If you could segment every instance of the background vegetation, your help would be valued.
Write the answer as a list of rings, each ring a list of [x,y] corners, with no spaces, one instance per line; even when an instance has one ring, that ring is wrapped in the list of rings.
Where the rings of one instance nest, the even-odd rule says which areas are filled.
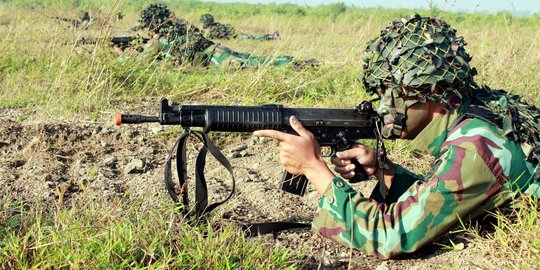
[[[107,44],[76,45],[82,37],[103,37],[129,34],[128,29],[136,24],[139,11],[154,1],[0,0],[0,107],[37,108],[52,117],[60,118],[89,113],[95,119],[109,121],[112,112],[127,104],[137,104],[143,100],[157,100],[164,95],[178,102],[193,103],[252,105],[266,103],[281,103],[291,106],[324,107],[352,107],[368,97],[355,79],[361,72],[361,58],[366,42],[393,19],[410,16],[413,12],[441,18],[450,23],[469,42],[467,49],[473,57],[473,64],[478,70],[477,82],[524,96],[531,103],[540,105],[538,75],[540,71],[540,14],[526,17],[514,17],[510,13],[486,14],[449,13],[436,8],[427,10],[377,9],[357,9],[338,4],[310,8],[292,5],[215,4],[192,1],[171,1],[167,4],[178,16],[197,24],[200,14],[211,13],[220,21],[226,22],[247,33],[280,32],[282,39],[274,42],[240,41],[225,41],[221,43],[235,50],[260,55],[290,55],[300,59],[316,58],[322,63],[318,69],[299,70],[267,67],[245,70],[207,69],[188,66],[175,67],[167,63],[141,63],[133,59],[119,60]],[[62,267],[86,268],[88,263],[125,268],[150,266],[158,268],[167,266],[204,268],[220,266],[234,268],[242,257],[242,265],[258,268],[281,268],[289,266],[293,256],[286,251],[265,247],[260,243],[247,241],[231,230],[221,238],[201,240],[207,228],[201,228],[201,232],[168,231],[173,218],[171,207],[165,206],[154,213],[118,202],[96,206],[83,204],[31,207],[14,202],[5,196],[0,205],[0,264],[7,268],[29,268]],[[512,235],[519,234],[522,239],[540,239],[538,229],[538,209],[528,206],[521,215],[535,219],[518,219],[518,227],[501,217],[500,230],[495,238],[494,250],[511,245]],[[76,18],[80,10],[87,10],[96,20],[87,31],[69,28],[67,24],[50,18],[54,16]],[[538,262],[539,241],[531,241],[520,246],[526,255],[512,258],[528,265]],[[233,238],[235,247],[215,251]],[[216,252],[215,256],[201,256],[201,250]],[[511,249],[500,249],[500,256],[506,257]],[[120,22],[114,19],[119,11],[125,16]],[[521,226],[522,221],[533,226]],[[73,209],[87,209],[82,213]],[[520,268],[521,264],[509,265]]]

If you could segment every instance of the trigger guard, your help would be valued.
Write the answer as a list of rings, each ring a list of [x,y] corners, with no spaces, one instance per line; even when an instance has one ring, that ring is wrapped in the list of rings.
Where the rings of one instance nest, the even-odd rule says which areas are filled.
[[[349,148],[351,144],[349,144],[341,143],[341,142],[336,145],[335,150],[334,152],[338,152],[339,150],[339,152],[344,151],[348,149],[349,149]]]

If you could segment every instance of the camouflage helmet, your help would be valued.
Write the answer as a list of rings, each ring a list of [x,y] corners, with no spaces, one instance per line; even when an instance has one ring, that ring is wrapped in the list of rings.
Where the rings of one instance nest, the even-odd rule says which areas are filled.
[[[88,11],[81,11],[79,14],[79,19],[82,21],[89,21],[91,19]]]
[[[214,17],[210,14],[202,14],[199,21],[203,24],[203,27],[205,27],[209,25],[211,25],[215,23]]]
[[[165,5],[161,4],[151,4],[141,12],[139,20],[140,25],[144,28],[148,28],[151,30],[160,29],[161,25],[168,21],[172,14],[170,10]]]
[[[476,86],[472,78],[478,73],[469,64],[471,58],[464,48],[466,43],[462,37],[456,37],[456,30],[452,28],[444,21],[415,14],[409,18],[393,21],[390,25],[383,29],[378,37],[370,41],[366,49],[367,54],[364,58],[363,73],[360,79],[367,92],[372,94],[379,93],[383,94],[387,84],[407,89],[407,96],[416,96],[433,100],[446,100],[447,96],[454,94],[458,96],[470,96],[472,91]]]

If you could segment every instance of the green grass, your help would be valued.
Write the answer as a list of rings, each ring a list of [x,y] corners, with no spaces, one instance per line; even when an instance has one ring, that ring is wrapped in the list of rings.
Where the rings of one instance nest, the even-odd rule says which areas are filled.
[[[509,210],[512,213],[494,212],[491,214],[495,221],[494,229],[486,233],[481,232],[471,227],[468,231],[474,238],[476,244],[481,247],[477,255],[487,259],[481,261],[482,265],[477,265],[491,269],[539,269],[540,265],[540,210],[538,198],[529,197],[525,197]]]
[[[150,1],[111,2],[107,1],[50,1],[12,1],[2,4],[0,32],[3,38],[0,42],[0,107],[39,106],[54,114],[84,113],[115,109],[124,101],[135,102],[143,98],[167,96],[181,102],[248,104],[275,102],[291,105],[313,106],[352,107],[367,97],[355,79],[361,72],[361,55],[366,42],[392,19],[413,14],[413,10],[355,9],[340,5],[310,8],[287,5],[212,4],[189,1],[170,2],[170,6],[178,15],[196,23],[201,13],[212,12],[219,20],[229,23],[246,32],[269,32],[279,30],[283,38],[274,42],[240,41],[223,41],[224,45],[241,52],[250,52],[257,55],[291,55],[299,59],[317,58],[322,63],[319,69],[299,71],[282,68],[263,68],[243,71],[186,67],[173,67],[166,63],[141,63],[131,59],[120,61],[106,44],[90,45],[74,45],[83,36],[99,37],[122,34],[122,30],[136,24],[138,10]],[[540,83],[534,75],[540,73],[537,38],[539,34],[540,16],[516,17],[503,13],[497,15],[445,13],[439,10],[414,10],[423,14],[438,14],[458,29],[458,34],[463,35],[469,43],[467,49],[474,56],[472,64],[479,69],[478,82],[524,95],[528,101],[538,105],[540,101],[535,92]],[[81,9],[89,10],[93,16],[104,17],[122,10],[126,17],[109,28],[95,24],[87,31],[79,31],[67,28],[65,24],[48,18],[42,14],[75,18]],[[32,10],[23,9],[32,6]],[[481,24],[477,21],[491,23]]]
[[[284,68],[268,68],[241,70],[207,69],[186,66],[175,67],[165,63],[138,62],[134,59],[119,60],[106,44],[75,46],[76,41],[84,36],[99,37],[123,34],[124,30],[136,24],[138,13],[145,5],[154,1],[5,0],[0,2],[0,108],[39,108],[53,117],[65,117],[69,115],[90,114],[103,120],[108,111],[123,109],[123,104],[138,104],[141,99],[155,99],[157,109],[159,98],[165,96],[177,102],[192,103],[255,105],[266,103],[281,103],[291,106],[316,107],[352,107],[368,97],[355,78],[361,74],[362,54],[366,42],[391,20],[417,12],[423,15],[436,15],[450,23],[469,43],[467,47],[479,72],[476,80],[480,83],[523,95],[527,101],[539,106],[540,72],[540,13],[527,17],[515,17],[506,12],[493,15],[451,13],[435,8],[429,10],[377,9],[357,9],[338,4],[313,8],[285,5],[216,4],[191,1],[170,1],[169,6],[179,16],[197,24],[200,14],[211,12],[218,19],[248,33],[279,31],[283,39],[272,42],[242,41],[223,41],[224,45],[239,51],[262,55],[291,55],[299,59],[317,58],[321,63],[320,68],[300,71]],[[110,203],[77,201],[49,206],[39,203],[24,204],[11,201],[6,194],[0,205],[0,265],[6,268],[192,268],[202,269],[243,268],[265,269],[295,267],[291,262],[298,254],[266,247],[262,242],[246,240],[230,227],[218,233],[205,226],[193,228],[182,222],[179,226],[170,226],[182,220],[168,204],[152,210],[128,198]],[[495,258],[509,258],[508,267],[522,268],[538,261],[538,209],[527,207],[520,220],[509,221],[500,216],[496,232],[487,238],[477,238],[478,243],[492,245],[487,249]],[[79,10],[89,10],[92,16],[103,18],[122,11],[126,17],[109,28],[93,24],[88,31],[79,31],[48,18],[43,14],[75,18]],[[422,169],[429,168],[429,162],[415,156],[404,142],[388,143],[397,163],[421,161]],[[516,245],[523,249],[515,253]]]
[[[69,205],[63,205],[61,197],[56,205],[48,206],[40,203],[24,204],[9,200],[9,196],[5,196],[0,205],[0,267],[10,269],[57,269],[61,268],[82,269],[107,269],[113,267],[117,269],[149,268],[156,269],[276,269],[296,268],[291,261],[293,253],[285,249],[276,249],[263,243],[259,240],[248,240],[233,226],[225,225],[220,229],[213,229],[211,224],[217,221],[192,227],[171,205],[164,205],[158,208],[146,207],[137,201],[126,198],[106,203],[80,198],[71,201]]]

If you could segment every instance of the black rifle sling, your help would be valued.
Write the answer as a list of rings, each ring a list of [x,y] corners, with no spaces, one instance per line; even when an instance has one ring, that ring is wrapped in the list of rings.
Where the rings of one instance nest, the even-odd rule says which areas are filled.
[[[197,132],[200,137],[196,136],[204,145],[198,155],[196,162],[196,200],[197,200],[195,209],[198,215],[201,215],[210,212],[231,198],[235,191],[235,181],[232,166],[223,154],[213,143],[204,132]],[[229,171],[232,181],[232,186],[231,191],[227,197],[223,201],[214,203],[208,206],[208,197],[206,181],[204,175],[204,171],[207,151],[209,151],[216,160]],[[185,158],[183,163],[186,163]]]
[[[189,205],[188,197],[186,179],[187,181],[187,164],[178,162],[176,164],[179,180],[179,190],[176,189],[173,180],[171,168],[172,166],[172,161],[174,157],[173,152],[176,147],[177,150],[176,155],[177,159],[182,160],[186,160],[186,141],[188,137],[189,133],[183,133],[178,139],[172,148],[170,152],[165,165],[164,176],[165,185],[168,192],[170,196],[175,203],[179,203],[178,194],[179,192],[182,196],[182,205],[187,206]],[[183,209],[184,214],[187,214],[187,207]]]
[[[269,222],[261,223],[241,224],[244,234],[248,237],[254,236],[271,233],[275,233],[280,231],[292,229],[308,228],[312,226],[309,224],[293,222],[286,222]]]
[[[210,212],[230,199],[234,193],[235,189],[235,181],[232,166],[223,154],[213,143],[204,132],[190,130],[181,135],[171,150],[165,166],[165,185],[173,201],[179,204],[178,195],[172,177],[171,168],[174,148],[176,147],[176,165],[180,183],[179,191],[182,195],[182,202],[184,214],[188,215],[189,203],[188,199],[186,146],[189,135],[193,135],[201,141],[203,145],[196,159],[195,178],[195,214],[198,217]],[[222,201],[208,205],[208,195],[206,182],[204,172],[207,152],[210,152],[217,161],[229,171],[232,179],[232,188],[230,194]],[[265,223],[241,224],[242,229],[246,236],[253,236],[263,234],[278,232],[284,230],[300,228],[307,228],[312,225],[308,224],[291,222],[269,222]]]

